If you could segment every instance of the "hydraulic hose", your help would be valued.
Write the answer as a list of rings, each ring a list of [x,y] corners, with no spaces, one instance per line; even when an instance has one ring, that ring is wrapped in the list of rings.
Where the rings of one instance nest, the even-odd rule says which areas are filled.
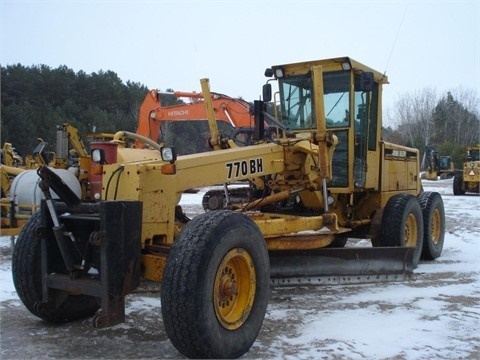
[[[154,141],[141,135],[134,133],[126,131],[119,131],[115,133],[113,140],[118,142],[123,137],[133,139],[144,143],[157,150],[160,150],[162,146]]]

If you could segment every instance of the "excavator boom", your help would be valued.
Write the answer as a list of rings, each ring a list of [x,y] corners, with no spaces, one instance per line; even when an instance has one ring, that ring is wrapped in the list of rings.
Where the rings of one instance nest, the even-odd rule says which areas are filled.
[[[136,133],[157,142],[173,142],[172,136],[166,138],[161,136],[162,130],[162,126],[166,127],[166,124],[173,124],[172,126],[179,122],[193,122],[198,124],[193,126],[197,129],[197,135],[201,128],[199,126],[201,122],[207,122],[206,106],[203,93],[187,92],[179,91],[168,93],[154,89],[149,91],[139,109],[138,122]],[[215,93],[211,93],[212,98],[211,102],[212,106],[212,110],[215,115],[215,120],[221,122],[225,129],[231,129],[245,127],[253,128],[253,118],[249,103],[239,98],[233,98],[226,95]],[[172,96],[178,99],[186,98],[190,100],[189,102],[174,105],[164,106],[161,102],[161,96]],[[145,144],[137,140],[135,146],[139,148],[143,147]],[[197,139],[189,139],[193,141]]]

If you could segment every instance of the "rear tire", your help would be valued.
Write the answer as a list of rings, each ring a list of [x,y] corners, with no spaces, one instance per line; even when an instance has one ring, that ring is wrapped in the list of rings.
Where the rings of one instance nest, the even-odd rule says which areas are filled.
[[[455,175],[453,181],[453,191],[454,195],[464,195],[465,193],[465,192],[462,188],[463,179],[462,175]]]
[[[269,259],[266,244],[260,231],[254,222],[243,214],[225,210],[201,214],[194,218],[184,227],[175,241],[168,257],[161,288],[162,314],[166,332],[172,343],[183,355],[193,358],[233,358],[240,357],[248,351],[254,342],[260,330],[265,315],[269,294]]]
[[[84,295],[70,295],[64,292],[60,295],[60,290],[56,299],[66,298],[57,308],[47,308],[38,306],[42,301],[42,278],[41,239],[35,235],[40,228],[41,213],[37,212],[31,216],[20,233],[14,247],[12,259],[12,275],[15,288],[20,299],[25,306],[33,315],[52,323],[61,323],[92,316],[100,307],[96,298]],[[49,237],[48,242],[49,268],[49,272],[63,273],[67,273],[52,233],[49,230],[45,236]]]
[[[445,214],[443,201],[439,193],[435,192],[422,192],[418,198],[422,211],[423,216],[424,228],[423,246],[422,253],[422,258],[428,260],[433,260],[439,257],[442,252],[444,243],[445,227]]]
[[[408,194],[398,194],[393,196],[388,200],[383,213],[380,238],[381,246],[403,246],[414,247],[413,262],[413,268],[417,267],[422,253],[423,238],[424,232],[423,217],[419,202],[415,196]]]

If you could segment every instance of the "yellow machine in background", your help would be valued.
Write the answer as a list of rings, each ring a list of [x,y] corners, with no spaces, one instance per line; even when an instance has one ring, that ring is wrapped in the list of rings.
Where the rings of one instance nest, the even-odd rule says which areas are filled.
[[[40,139],[32,154],[25,157],[25,161],[17,154],[10,143],[4,143],[2,154],[4,163],[0,167],[2,197],[0,201],[1,211],[1,217],[0,236],[17,236],[26,222],[39,208],[41,197],[41,191],[38,187],[39,178],[36,173],[39,166],[44,165],[54,168],[56,172],[62,176],[63,181],[67,182],[81,193],[81,198],[86,201],[89,197],[90,177],[90,157],[76,128],[67,123],[57,126],[56,152],[47,151],[48,143]]]
[[[0,173],[1,179],[1,197],[4,198],[9,191],[11,184],[12,179],[23,170],[24,163],[22,158],[16,151],[12,144],[5,142],[0,153],[1,155]]]
[[[20,155],[16,152],[15,148],[13,147],[11,143],[5,142],[2,148],[1,155],[1,163],[4,165],[12,167],[21,167],[25,164],[23,164],[23,160]]]
[[[381,98],[383,84],[389,83],[384,75],[352,59],[345,57],[274,66],[265,72],[269,79],[263,90],[263,101],[254,101],[255,128],[252,145],[240,147],[231,139],[223,138],[217,128],[207,79],[201,81],[211,133],[210,143],[214,151],[177,157],[174,148],[151,144],[153,149],[129,149],[120,141],[91,144],[92,175],[96,176],[91,196],[97,201],[83,201],[46,166],[40,167],[41,187],[46,199],[40,212],[31,218],[18,238],[12,264],[14,282],[20,299],[34,315],[51,322],[62,322],[93,315],[95,327],[111,326],[124,320],[124,297],[138,286],[141,278],[161,282],[162,315],[167,335],[178,350],[187,357],[222,358],[240,357],[249,350],[261,328],[267,307],[270,284],[317,283],[339,283],[345,281],[377,281],[408,276],[421,258],[434,259],[440,256],[443,248],[445,221],[442,197],[436,192],[423,192],[419,176],[419,150],[381,141]],[[228,184],[245,180],[251,187],[251,197],[243,204],[227,204],[227,209],[207,212],[190,219],[182,211],[179,202],[184,190],[220,184]],[[272,99],[272,81],[278,84],[275,104],[278,116],[276,132],[265,131],[265,102]],[[361,248],[345,246],[347,238],[371,239],[372,247]],[[146,143],[149,139],[125,132],[116,133]],[[60,196],[61,201],[53,201],[49,195],[50,188]]]
[[[33,152],[33,158],[38,165],[47,165],[56,169],[70,169],[78,179],[81,185],[82,191],[82,198],[85,200],[88,196],[88,187],[90,164],[90,156],[87,151],[84,143],[78,132],[78,129],[70,124],[65,123],[57,127],[57,134],[55,148],[56,152],[47,152],[46,149],[49,144],[41,140]]]
[[[11,235],[16,235],[20,232],[21,228],[28,218],[19,219],[15,219],[14,215],[11,211],[14,207],[10,198],[8,197],[13,179],[19,174],[25,170],[24,162],[22,158],[15,150],[11,143],[6,142],[3,146],[1,152],[0,177],[0,187],[1,191],[0,206],[1,217],[0,228],[0,236]]]
[[[11,143],[5,142],[0,153],[1,157],[0,172],[1,197],[3,198],[6,197],[9,192],[11,184],[13,178],[25,169],[24,162],[21,156],[17,153],[15,149]]]
[[[467,147],[467,154],[466,161],[463,163],[462,170],[455,172],[453,184],[453,191],[454,195],[462,195],[467,192],[480,194],[480,143],[479,145]]]
[[[451,156],[445,155],[439,155],[435,148],[431,146],[427,146],[424,155],[422,163],[422,168],[426,168],[426,172],[422,174],[422,178],[428,180],[447,179],[453,177],[455,173],[455,169],[454,164],[452,161]]]

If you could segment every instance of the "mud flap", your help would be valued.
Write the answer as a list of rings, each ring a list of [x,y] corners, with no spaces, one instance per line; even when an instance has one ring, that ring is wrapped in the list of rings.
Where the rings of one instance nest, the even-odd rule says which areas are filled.
[[[272,284],[282,286],[301,284],[333,284],[362,283],[392,281],[403,281],[413,276],[413,258],[414,248],[400,247],[378,247],[350,248],[329,248],[299,252],[270,252],[270,272]]]
[[[140,257],[141,252],[142,202],[104,201],[101,208],[101,231],[104,236],[101,245],[101,269],[102,283],[101,288],[102,312],[94,317],[94,326],[100,328],[117,324],[125,321],[124,297],[140,285],[141,264]]]

